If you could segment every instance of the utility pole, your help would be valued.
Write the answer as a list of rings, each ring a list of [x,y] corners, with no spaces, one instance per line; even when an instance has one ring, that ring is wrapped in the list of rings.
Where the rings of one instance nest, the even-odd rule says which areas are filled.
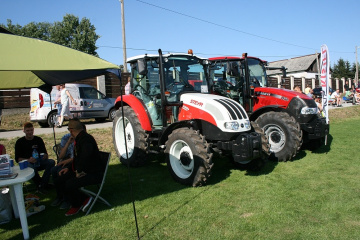
[[[122,38],[123,52],[124,68],[124,72],[128,72],[127,69],[127,64],[126,47],[126,42],[125,31],[125,27],[124,10],[124,0],[119,0],[121,4],[121,11],[122,27]]]

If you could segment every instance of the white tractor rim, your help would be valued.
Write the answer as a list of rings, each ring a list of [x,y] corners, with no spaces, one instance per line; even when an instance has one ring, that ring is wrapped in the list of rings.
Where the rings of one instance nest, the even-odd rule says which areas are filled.
[[[265,129],[265,133],[269,140],[270,147],[270,151],[275,153],[281,151],[285,146],[286,140],[286,136],[284,132],[279,126],[275,125],[267,125],[263,128]]]
[[[116,124],[115,133],[115,139],[118,150],[122,158],[127,159],[126,152],[124,137],[124,130],[123,125],[122,118],[119,118]],[[132,155],[134,150],[135,144],[134,131],[132,126],[130,122],[126,117],[125,119],[125,128],[126,140],[128,153],[129,159]]]
[[[180,178],[185,179],[189,177],[192,173],[194,169],[194,161],[192,152],[190,148],[187,143],[181,140],[177,140],[171,145],[169,153],[169,157],[171,166],[175,174]]]

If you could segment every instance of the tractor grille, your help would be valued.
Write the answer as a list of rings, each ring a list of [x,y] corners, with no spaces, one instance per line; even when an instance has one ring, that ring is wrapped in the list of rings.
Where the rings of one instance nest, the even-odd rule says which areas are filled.
[[[219,102],[222,105],[227,109],[231,116],[232,120],[242,119],[246,119],[247,117],[246,113],[245,112],[242,108],[240,104],[230,99],[216,99],[215,101]]]

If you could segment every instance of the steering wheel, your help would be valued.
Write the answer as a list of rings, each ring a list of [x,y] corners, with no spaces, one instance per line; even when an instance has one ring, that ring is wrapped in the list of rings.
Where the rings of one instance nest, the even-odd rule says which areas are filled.
[[[134,90],[132,92],[133,95],[140,98],[141,99],[143,99],[143,95],[148,95],[147,91],[140,85],[136,85],[134,88]]]
[[[138,85],[135,86],[133,91],[141,91],[143,93],[147,94],[147,92],[144,88],[143,86],[142,88],[142,86],[138,84]],[[140,88],[140,90],[137,90],[137,88]]]

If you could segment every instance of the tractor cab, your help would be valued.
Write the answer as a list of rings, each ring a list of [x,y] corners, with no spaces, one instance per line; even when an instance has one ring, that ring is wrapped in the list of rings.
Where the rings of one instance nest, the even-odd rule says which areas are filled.
[[[247,106],[249,105],[249,97],[254,95],[254,89],[257,87],[263,87],[268,86],[266,71],[265,66],[265,62],[258,58],[252,57],[248,57],[246,62],[245,58],[233,57],[219,57],[217,58],[211,58],[209,70],[210,77],[213,81],[212,90],[216,93],[233,99],[239,101],[242,105]]]
[[[142,100],[145,105],[153,123],[153,127],[158,128],[165,127],[172,123],[178,121],[179,107],[183,106],[180,100],[180,95],[187,93],[209,93],[209,88],[206,73],[207,67],[206,63],[208,61],[189,54],[166,54],[162,56],[163,60],[161,63],[158,55],[142,55],[129,58],[128,62],[131,66],[131,94]],[[160,77],[160,71],[163,71],[163,77]]]

